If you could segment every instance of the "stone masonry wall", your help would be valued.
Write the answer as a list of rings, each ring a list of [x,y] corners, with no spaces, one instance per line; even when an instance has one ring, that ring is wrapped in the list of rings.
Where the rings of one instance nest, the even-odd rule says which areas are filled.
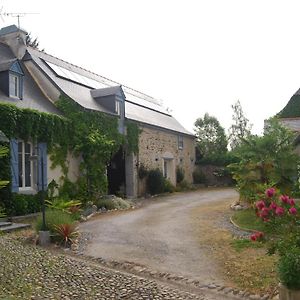
[[[148,170],[159,168],[164,174],[164,168],[167,167],[168,171],[168,175],[167,177],[173,185],[176,185],[176,167],[179,166],[184,170],[185,176],[185,180],[189,183],[193,183],[192,174],[194,169],[195,157],[195,150],[194,137],[183,135],[183,148],[179,150],[178,143],[178,134],[170,131],[158,129],[151,127],[141,126],[142,130],[139,141],[139,155],[138,159],[139,165],[143,164]],[[145,192],[145,180],[139,180],[139,186],[138,190],[140,195]]]

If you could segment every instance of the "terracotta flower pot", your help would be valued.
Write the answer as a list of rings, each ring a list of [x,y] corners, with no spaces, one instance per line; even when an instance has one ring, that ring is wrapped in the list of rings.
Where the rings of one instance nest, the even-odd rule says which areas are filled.
[[[300,300],[300,290],[293,290],[289,289],[282,284],[279,284],[279,299],[282,300]]]

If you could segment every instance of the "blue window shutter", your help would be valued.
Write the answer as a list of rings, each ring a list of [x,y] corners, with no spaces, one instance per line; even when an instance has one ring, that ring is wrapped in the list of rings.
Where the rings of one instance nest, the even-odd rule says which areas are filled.
[[[38,190],[41,191],[42,189],[42,169],[43,167],[44,183],[44,190],[46,191],[48,183],[47,185],[47,144],[45,143],[39,143],[38,146],[38,186]],[[43,160],[43,164],[42,166],[42,162]]]
[[[18,192],[19,190],[19,176],[18,157],[18,141],[15,139],[11,139],[10,142],[10,151],[11,155],[10,159],[11,163],[11,174],[12,172],[11,186],[12,192]]]

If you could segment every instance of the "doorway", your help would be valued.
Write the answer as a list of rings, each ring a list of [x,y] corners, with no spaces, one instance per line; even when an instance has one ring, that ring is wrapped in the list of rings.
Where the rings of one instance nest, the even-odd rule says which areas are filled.
[[[120,148],[118,152],[113,156],[108,166],[107,167],[108,189],[108,193],[120,196],[123,196],[125,193],[125,156],[124,152],[122,148]]]

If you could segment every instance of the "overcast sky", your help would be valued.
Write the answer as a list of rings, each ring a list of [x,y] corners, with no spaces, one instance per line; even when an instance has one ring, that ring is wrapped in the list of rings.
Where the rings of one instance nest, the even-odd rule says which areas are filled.
[[[0,9],[3,5],[2,12],[37,12],[37,15],[27,15],[20,19],[23,28],[39,39],[41,47],[48,53],[141,91],[163,101],[165,106],[170,107],[174,116],[189,130],[193,130],[194,121],[206,112],[216,117],[227,130],[231,124],[232,114],[231,105],[239,99],[246,115],[254,125],[255,133],[261,133],[264,120],[280,111],[300,86],[300,1],[252,0],[183,0],[100,0],[70,1],[0,0]],[[4,21],[0,19],[0,27],[18,23],[14,17],[4,17]]]

